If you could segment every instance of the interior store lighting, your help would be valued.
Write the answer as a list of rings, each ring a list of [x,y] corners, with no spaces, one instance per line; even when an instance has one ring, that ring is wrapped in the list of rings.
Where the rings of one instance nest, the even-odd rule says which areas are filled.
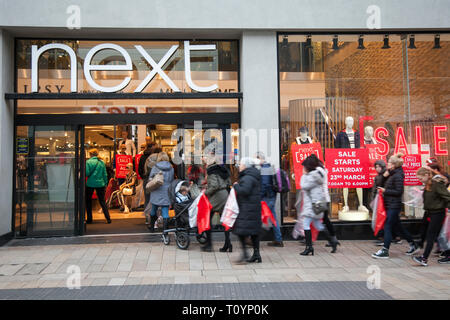
[[[311,35],[308,35],[306,41],[306,48],[312,48],[312,42]]]
[[[360,35],[358,41],[358,49],[362,50],[367,48],[364,47],[364,40],[363,35]]]
[[[384,43],[382,48],[380,49],[390,49],[391,47],[389,45],[389,35],[385,35],[383,41]]]
[[[282,42],[281,47],[282,48],[286,49],[288,46],[288,37],[289,36],[285,35],[284,34]]]
[[[434,41],[435,43],[433,49],[439,49],[441,48],[440,43],[440,36],[441,35],[437,34],[436,33]]]
[[[339,49],[338,42],[338,35],[335,35],[333,38],[333,44],[332,48],[333,50],[337,50]]]
[[[408,48],[411,49],[416,49],[415,42],[415,35],[410,35],[409,41],[409,45]]]

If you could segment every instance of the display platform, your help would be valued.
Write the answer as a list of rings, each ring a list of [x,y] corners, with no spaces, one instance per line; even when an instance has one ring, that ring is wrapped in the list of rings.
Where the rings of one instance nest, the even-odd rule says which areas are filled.
[[[350,210],[348,211],[339,211],[338,213],[338,217],[339,221],[365,221],[369,220],[369,213],[365,211]]]

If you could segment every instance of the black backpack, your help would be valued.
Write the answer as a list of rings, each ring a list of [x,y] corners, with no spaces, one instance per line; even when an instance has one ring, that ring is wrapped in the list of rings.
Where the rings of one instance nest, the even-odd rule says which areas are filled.
[[[289,178],[287,174],[284,170],[280,169],[278,169],[276,173],[277,174],[274,174],[272,178],[273,184],[273,190],[278,193],[286,193],[290,191],[290,183]]]

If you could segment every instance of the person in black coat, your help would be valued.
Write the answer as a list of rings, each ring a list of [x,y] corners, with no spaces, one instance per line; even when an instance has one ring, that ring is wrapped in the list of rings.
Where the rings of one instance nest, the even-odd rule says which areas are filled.
[[[262,222],[261,217],[261,202],[260,185],[261,176],[259,170],[255,168],[256,160],[249,158],[242,158],[239,169],[240,170],[239,181],[234,183],[233,187],[236,193],[239,209],[239,213],[233,227],[233,233],[239,237],[243,249],[243,253],[239,262],[239,263],[248,262],[262,262],[259,250],[259,234],[261,230],[261,226]],[[254,251],[252,257],[248,258],[245,239],[249,235],[251,238]]]
[[[379,187],[383,194],[385,208],[386,210],[386,220],[384,226],[384,247],[371,256],[374,258],[382,258],[386,259],[389,258],[389,250],[392,239],[392,230],[397,230],[403,238],[407,240],[411,248],[406,253],[407,255],[411,255],[417,252],[419,249],[412,238],[408,231],[405,230],[401,224],[400,217],[400,213],[402,209],[402,200],[404,189],[404,177],[405,175],[402,167],[403,163],[403,154],[399,153],[390,157],[385,175],[387,178],[384,188]]]

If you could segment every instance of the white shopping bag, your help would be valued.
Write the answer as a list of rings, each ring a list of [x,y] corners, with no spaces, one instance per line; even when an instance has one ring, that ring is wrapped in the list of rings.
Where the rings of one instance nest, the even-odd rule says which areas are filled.
[[[232,188],[228,197],[223,211],[221,217],[220,221],[225,227],[232,228],[239,213],[239,208],[236,197],[236,193],[234,189],[235,188]]]
[[[197,218],[198,208],[197,206],[200,200],[200,199],[204,192],[201,193],[201,194],[197,196],[188,209],[189,215],[189,223],[191,228],[193,228],[197,226]]]

